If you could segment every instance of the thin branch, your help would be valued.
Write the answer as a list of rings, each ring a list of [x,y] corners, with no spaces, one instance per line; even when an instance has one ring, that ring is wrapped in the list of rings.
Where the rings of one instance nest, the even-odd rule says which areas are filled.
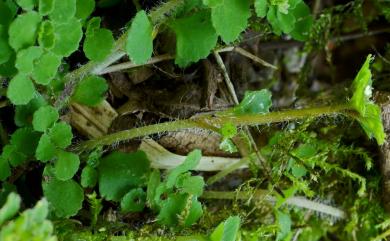
[[[174,56],[167,54],[163,54],[165,55],[161,55],[151,58],[147,63],[143,64],[136,64],[131,61],[118,64],[114,65],[112,65],[104,69],[103,69],[96,73],[97,75],[101,75],[109,73],[121,71],[143,66],[155,64],[163,61],[170,60],[174,59]]]
[[[219,53],[226,52],[235,52],[239,54],[252,60],[253,61],[258,63],[266,67],[272,68],[273,69],[277,69],[277,67],[271,64],[255,55],[240,47],[236,47],[232,46],[234,47],[226,47],[215,51]]]

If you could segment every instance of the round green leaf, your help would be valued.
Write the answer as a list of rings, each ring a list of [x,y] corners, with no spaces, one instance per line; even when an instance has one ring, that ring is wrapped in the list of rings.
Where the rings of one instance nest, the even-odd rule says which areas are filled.
[[[59,217],[66,218],[76,215],[79,210],[81,209],[84,198],[83,190],[75,181],[71,180],[64,181],[58,180],[53,177],[49,177],[48,181],[43,182],[43,192],[48,201],[54,209],[55,214]]]
[[[208,56],[210,52],[215,46],[217,42],[217,35],[212,25],[210,18],[210,13],[207,11],[201,11],[190,16],[178,19],[175,19],[170,25],[176,33],[176,56],[175,63],[182,67],[186,66],[193,62],[197,62],[199,60]]]
[[[81,174],[81,186],[85,188],[92,188],[96,185],[98,178],[98,174],[96,170],[92,167],[88,165],[84,167]]]
[[[133,189],[126,194],[122,199],[120,204],[122,213],[123,212],[139,212],[143,210],[145,206],[146,202],[146,194],[141,187],[136,189]]]
[[[68,147],[71,143],[73,136],[72,132],[71,127],[70,125],[64,122],[58,122],[60,123],[56,123],[51,129],[50,128],[49,135],[52,141],[56,146],[60,148],[64,148]]]
[[[139,64],[143,64],[147,62],[150,58],[152,54],[153,50],[153,38],[152,36],[153,26],[148,17],[145,11],[139,11],[136,15],[131,25],[128,35],[126,45],[126,50],[129,56],[134,63]]]
[[[43,54],[43,50],[39,47],[35,46],[31,46],[31,47],[24,49],[20,50],[17,54],[16,63],[15,61],[15,66],[19,71],[19,73],[30,74],[33,70],[34,66],[33,64],[34,60],[38,58]]]
[[[277,35],[281,35],[282,30],[281,29],[280,24],[277,18],[277,7],[273,6],[270,6],[270,7],[267,14],[267,19],[270,24],[271,24],[273,32]]]
[[[28,76],[23,74],[17,74],[10,82],[7,91],[7,96],[11,101],[13,104],[18,105],[22,105],[26,104],[34,97],[35,93],[35,89],[34,85]]]
[[[266,89],[263,89],[259,91],[247,91],[244,96],[244,99],[237,106],[233,108],[233,112],[238,115],[245,114],[259,114],[268,113],[270,108],[272,104],[272,100],[271,99],[272,95],[270,91]]]
[[[136,151],[138,152],[130,153],[114,152],[107,156],[101,159],[98,169],[99,175],[99,189],[101,196],[108,200],[119,201],[122,197],[125,194],[132,188],[136,187],[145,183],[148,177],[150,169],[150,165],[145,153],[141,151]]]
[[[39,0],[39,12],[42,16],[50,14],[52,12],[54,5],[54,0]]]
[[[269,6],[269,4],[267,0],[255,0],[255,5],[254,3],[256,13],[258,17],[264,18],[267,14]]]
[[[286,14],[279,12],[277,12],[277,19],[279,22],[279,26],[280,24],[281,30],[285,33],[289,33],[294,29],[296,20],[293,14],[290,12]]]
[[[78,49],[80,41],[83,35],[81,23],[76,19],[72,19],[67,22],[55,24],[54,27],[55,39],[55,43],[54,47],[52,51],[58,55],[62,56],[67,57],[71,54]]]
[[[76,10],[76,0],[54,0],[53,9],[50,13],[49,15],[50,19],[56,22],[60,23],[64,23],[70,20],[75,16]]]
[[[7,62],[0,64],[0,75],[6,77],[13,77],[16,73],[17,75],[17,70],[15,67],[16,53],[13,51],[11,51],[11,54]]]
[[[58,153],[58,158],[55,163],[54,170],[55,175],[57,179],[64,181],[71,179],[76,173],[78,170],[80,163],[79,157],[76,154],[69,152],[62,151]]]
[[[34,113],[32,122],[34,130],[42,132],[46,131],[49,128],[58,120],[59,116],[58,111],[53,107],[49,105],[41,107]]]
[[[28,12],[23,14],[18,15],[18,16],[11,24],[8,31],[9,35],[9,42],[12,48],[16,50],[16,51],[23,48],[33,45],[36,39],[37,31],[41,18],[37,12],[33,11]]]
[[[289,34],[295,39],[300,41],[304,41],[308,39],[309,38],[313,23],[313,17],[311,14],[310,8],[306,5],[304,1],[300,1],[296,6],[295,8],[291,10],[291,14],[293,14],[296,20],[296,22],[293,30]]]
[[[56,146],[53,144],[48,134],[44,133],[41,137],[39,141],[38,146],[36,150],[35,157],[39,160],[43,162],[45,162],[53,159],[55,156],[57,152]]]
[[[103,95],[107,89],[108,87],[104,78],[97,76],[88,76],[81,81],[76,88],[74,93],[72,97],[72,100],[85,105],[92,106],[99,104],[103,99]]]
[[[85,35],[87,36],[88,35],[93,35],[95,31],[100,29],[101,22],[101,18],[99,17],[92,17],[87,23]]]
[[[88,18],[95,8],[95,0],[77,0],[76,11],[76,17],[83,20]]]
[[[248,18],[251,16],[250,9],[251,0],[230,0],[228,1],[220,1],[224,3],[212,8],[212,22],[218,35],[220,35],[225,43],[229,43],[236,40],[241,32],[245,30],[248,25]]]
[[[102,60],[107,56],[109,55],[114,45],[114,41],[115,41],[111,31],[107,29],[97,29],[91,34],[86,35],[85,41],[84,42],[83,49],[85,54],[88,59],[97,61]]]
[[[50,83],[57,73],[58,67],[60,66],[61,62],[61,57],[51,52],[46,52],[48,53],[43,54],[40,58],[35,61],[35,64],[32,76],[36,83],[44,85],[46,85]]]
[[[16,0],[16,2],[23,10],[28,11],[33,9],[36,4],[36,0]]]

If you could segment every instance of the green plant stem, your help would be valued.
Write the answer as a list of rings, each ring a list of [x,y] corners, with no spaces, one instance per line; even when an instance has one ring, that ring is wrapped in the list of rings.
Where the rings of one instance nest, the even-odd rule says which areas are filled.
[[[191,119],[168,122],[136,128],[115,133],[81,143],[78,148],[81,151],[95,148],[99,146],[109,145],[123,141],[135,138],[163,132],[168,131],[175,131],[190,128],[201,128],[216,131],[225,123],[231,123],[237,126],[243,126],[267,124],[294,120],[321,116],[343,114],[349,116],[354,116],[355,112],[353,108],[349,105],[345,104],[346,105],[340,105],[291,110],[281,111],[264,114],[255,114],[239,115],[227,114],[223,112],[225,114],[207,115],[201,115]]]
[[[54,104],[57,109],[62,109],[68,104],[70,97],[73,93],[75,88],[80,80],[89,75],[98,75],[101,71],[117,61],[126,55],[124,48],[127,37],[127,31],[120,36],[116,42],[112,52],[102,61],[91,61],[79,68],[69,73],[64,77],[65,87],[63,92],[59,96]],[[173,11],[183,4],[185,0],[171,0],[150,11],[149,16],[154,25],[158,25],[165,21],[170,15],[169,13]]]
[[[205,191],[201,197],[205,199],[217,199],[240,200],[245,200],[252,199],[258,201],[265,201],[269,202],[273,204],[276,203],[276,198],[270,195],[269,196],[269,191],[265,190],[258,189],[254,191],[238,191],[233,192],[225,191]],[[285,204],[307,209],[326,214],[339,218],[344,218],[347,216],[343,210],[318,202],[312,201],[304,197],[297,196],[291,197],[286,199]]]

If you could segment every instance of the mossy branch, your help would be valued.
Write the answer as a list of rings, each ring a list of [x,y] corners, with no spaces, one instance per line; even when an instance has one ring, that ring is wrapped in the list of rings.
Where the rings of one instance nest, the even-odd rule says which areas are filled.
[[[79,145],[77,149],[81,151],[94,149],[99,146],[109,145],[123,141],[135,138],[163,132],[170,131],[175,131],[190,128],[201,128],[216,131],[225,123],[231,123],[237,126],[246,126],[267,124],[315,117],[337,115],[345,115],[353,117],[357,114],[353,107],[346,104],[344,105],[339,105],[301,109],[288,110],[273,112],[265,114],[228,115],[224,114],[218,115],[218,113],[214,115],[201,115],[191,119],[168,122],[141,127],[122,131],[84,142]]]

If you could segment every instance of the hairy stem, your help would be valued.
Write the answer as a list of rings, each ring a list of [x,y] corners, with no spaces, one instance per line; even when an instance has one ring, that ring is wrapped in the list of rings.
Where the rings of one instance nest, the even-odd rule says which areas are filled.
[[[256,190],[255,192],[243,191],[236,192],[216,191],[205,191],[201,197],[205,199],[228,199],[232,200],[237,199],[245,200],[251,198],[258,201],[261,200],[267,201],[271,203],[276,203],[276,198],[270,195],[269,196],[269,191],[265,190]],[[285,204],[292,205],[297,207],[304,208],[333,216],[337,218],[345,218],[346,216],[345,212],[341,209],[318,202],[307,199],[304,197],[297,196],[295,197],[291,197],[286,199]]]
[[[267,124],[314,117],[318,117],[326,115],[335,115],[342,114],[352,116],[356,113],[350,105],[344,104],[346,105],[340,105],[291,110],[280,111],[264,114],[228,115],[230,114],[201,115],[191,119],[168,122],[141,127],[122,131],[84,142],[78,148],[80,151],[88,149],[93,149],[99,146],[109,145],[123,141],[135,138],[168,131],[175,131],[190,128],[201,128],[216,131],[225,123],[231,123],[237,126],[245,126]]]

